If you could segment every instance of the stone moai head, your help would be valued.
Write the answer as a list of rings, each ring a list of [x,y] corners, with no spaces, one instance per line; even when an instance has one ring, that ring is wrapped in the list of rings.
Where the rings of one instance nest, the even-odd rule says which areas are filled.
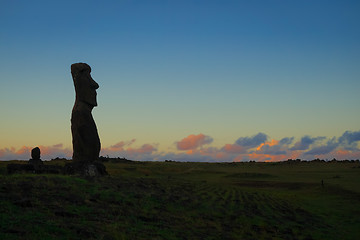
[[[31,154],[32,159],[36,160],[39,159],[40,159],[40,149],[37,147],[36,147],[32,149]]]
[[[74,83],[76,95],[76,102],[83,102],[88,104],[93,107],[98,105],[97,104],[97,100],[96,98],[97,94],[95,90],[99,88],[99,86],[93,79],[90,74],[91,70],[90,66],[88,64],[84,63],[76,63],[71,65],[71,72]]]

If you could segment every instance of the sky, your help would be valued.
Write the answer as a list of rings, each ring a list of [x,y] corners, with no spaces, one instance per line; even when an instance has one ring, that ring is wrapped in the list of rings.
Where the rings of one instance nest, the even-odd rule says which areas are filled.
[[[43,159],[72,156],[72,139],[70,127],[70,118],[75,96],[70,70],[71,63],[84,62],[91,66],[93,79],[101,86],[98,90],[98,106],[93,111],[102,144],[100,155],[138,160],[215,161],[278,161],[290,159],[360,159],[360,13],[360,2],[344,0],[286,1],[282,0],[226,1],[140,1],[66,1],[0,1],[0,160],[29,159],[31,149],[39,145]]]

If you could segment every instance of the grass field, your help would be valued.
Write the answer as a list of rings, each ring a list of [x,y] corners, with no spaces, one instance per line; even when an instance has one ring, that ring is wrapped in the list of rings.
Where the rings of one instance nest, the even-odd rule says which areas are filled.
[[[188,163],[166,162],[109,162],[105,163],[109,176],[96,179],[87,179],[73,176],[21,174],[6,175],[6,162],[0,162],[0,239],[265,239],[360,239],[360,162],[295,162],[267,163]],[[61,161],[45,164],[65,164]]]

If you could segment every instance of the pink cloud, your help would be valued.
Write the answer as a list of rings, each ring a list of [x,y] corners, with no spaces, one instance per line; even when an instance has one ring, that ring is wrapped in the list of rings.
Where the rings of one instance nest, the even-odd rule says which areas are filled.
[[[57,157],[62,158],[72,158],[72,149],[63,147],[63,144],[55,144],[57,145],[49,146],[39,146],[41,153],[42,158],[47,159],[52,159]]]
[[[339,149],[335,151],[331,154],[337,159],[350,159],[354,160],[356,159],[360,159],[360,150],[356,151],[341,149]]]
[[[32,149],[31,147],[23,146],[22,147],[14,153],[18,154],[16,155],[22,155],[29,154],[29,151],[30,153]]]
[[[143,145],[139,148],[128,148],[127,150],[128,152],[133,154],[135,153],[146,154],[150,154],[158,149],[152,145],[150,144],[145,144]]]
[[[206,144],[210,144],[213,140],[212,138],[203,134],[194,135],[192,134],[182,139],[181,141],[177,142],[177,149],[180,150],[192,150],[197,148],[201,146]]]
[[[157,144],[144,144],[139,147],[133,146],[136,140],[137,139],[133,139],[130,141],[121,141],[109,147],[102,148],[100,155],[114,157],[124,157],[128,159],[137,160],[153,160],[157,156],[153,154],[158,151],[157,150]]]
[[[131,140],[126,142],[122,141],[119,142],[109,147],[109,149],[113,150],[114,151],[120,151],[124,150],[125,145],[126,146],[129,146],[133,144],[136,140],[137,139],[133,139]]]
[[[247,149],[240,145],[234,144],[226,144],[223,148],[224,151],[228,153],[244,153],[248,150]]]

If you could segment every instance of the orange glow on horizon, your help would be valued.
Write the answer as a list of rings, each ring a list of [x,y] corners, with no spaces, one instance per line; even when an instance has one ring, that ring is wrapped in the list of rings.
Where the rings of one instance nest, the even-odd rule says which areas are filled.
[[[250,157],[250,160],[255,160],[265,162],[273,162],[282,161],[287,159],[287,156],[285,155],[276,155],[264,154],[252,153],[247,155]]]

